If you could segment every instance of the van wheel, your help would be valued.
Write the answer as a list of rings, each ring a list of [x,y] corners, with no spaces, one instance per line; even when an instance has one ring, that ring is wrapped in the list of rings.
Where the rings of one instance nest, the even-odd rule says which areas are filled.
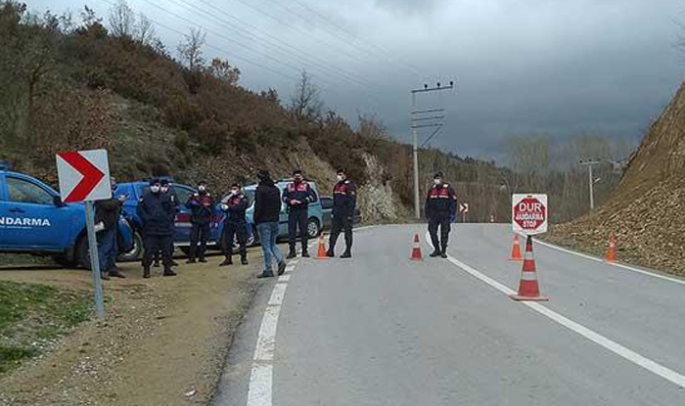
[[[308,220],[307,229],[309,238],[315,238],[319,236],[321,229],[319,222],[316,218],[311,218]]]

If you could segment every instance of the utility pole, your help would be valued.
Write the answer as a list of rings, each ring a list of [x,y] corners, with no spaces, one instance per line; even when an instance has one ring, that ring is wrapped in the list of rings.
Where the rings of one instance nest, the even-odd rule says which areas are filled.
[[[442,127],[443,123],[435,120],[441,120],[446,116],[442,115],[425,116],[425,114],[443,113],[446,109],[442,108],[423,110],[416,110],[416,93],[425,93],[446,90],[450,90],[454,88],[454,82],[450,81],[448,86],[443,86],[438,82],[435,87],[430,88],[425,83],[423,88],[411,90],[412,101],[411,120],[411,125],[413,141],[413,158],[414,180],[414,197],[415,215],[417,219],[421,218],[420,204],[418,152],[419,148],[418,137],[418,130],[421,128],[436,128],[421,146],[425,145]]]
[[[588,166],[589,182],[589,187],[590,209],[594,211],[594,186],[595,180],[593,174],[593,165],[597,165],[601,162],[597,159],[593,159],[595,160],[590,160],[582,161],[582,159],[579,163],[584,166]]]

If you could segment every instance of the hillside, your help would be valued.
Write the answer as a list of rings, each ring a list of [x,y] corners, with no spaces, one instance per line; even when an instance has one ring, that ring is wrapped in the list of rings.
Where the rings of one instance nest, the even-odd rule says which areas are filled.
[[[685,84],[683,84],[659,118],[654,122],[637,151],[632,157],[621,181],[609,200],[591,215],[585,216],[573,222],[558,226],[550,236],[553,241],[580,247],[599,254],[604,251],[610,234],[618,237],[619,259],[685,276],[685,246],[682,239],[685,234],[685,221],[683,215],[685,211],[685,135]]]
[[[200,47],[187,42],[177,61],[159,40],[122,33],[114,35],[88,7],[82,12],[80,25],[68,19],[50,14],[35,17],[22,3],[0,1],[0,126],[0,160],[9,161],[16,168],[55,183],[54,153],[71,149],[106,148],[110,151],[112,172],[121,181],[171,174],[180,182],[193,184],[207,178],[216,190],[225,191],[232,181],[253,182],[258,169],[267,168],[277,177],[288,176],[292,168],[302,168],[310,178],[328,187],[333,181],[335,167],[345,167],[360,187],[360,203],[365,219],[374,222],[393,222],[408,217],[412,196],[410,147],[397,142],[373,116],[361,117],[359,128],[355,129],[333,111],[323,109],[314,102],[302,105],[284,102],[273,88],[255,92],[240,86],[238,69],[227,61],[215,59],[206,64]],[[433,171],[442,169],[452,182],[492,182],[500,171],[494,164],[460,157],[435,150],[424,150],[421,155],[422,185],[429,185]],[[489,218],[492,203],[475,204],[482,219]],[[303,75],[302,92],[316,89]],[[462,197],[468,199],[474,187],[462,190]],[[506,210],[496,210],[506,216]]]

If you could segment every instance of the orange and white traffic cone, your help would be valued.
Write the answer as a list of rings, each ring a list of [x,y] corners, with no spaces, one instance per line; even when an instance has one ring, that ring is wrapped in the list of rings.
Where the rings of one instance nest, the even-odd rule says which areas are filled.
[[[616,248],[616,237],[612,235],[609,239],[609,245],[605,258],[607,262],[611,263],[615,263],[617,259]]]
[[[412,253],[410,259],[413,261],[422,261],[422,255],[420,247],[419,237],[418,233],[415,233],[413,246]]]
[[[327,256],[327,252],[324,238],[322,233],[319,237],[318,242],[318,246],[317,259],[320,260],[327,260],[330,258]]]
[[[525,254],[518,293],[519,294],[511,295],[511,298],[518,301],[547,301],[548,298],[541,296],[538,283],[532,245],[532,236],[527,237]]]
[[[522,259],[521,251],[520,249],[519,238],[518,234],[515,234],[511,253],[509,260],[512,261],[521,261]]]

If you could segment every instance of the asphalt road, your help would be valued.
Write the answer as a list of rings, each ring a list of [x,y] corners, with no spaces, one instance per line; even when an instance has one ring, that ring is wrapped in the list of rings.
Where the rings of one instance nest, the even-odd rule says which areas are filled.
[[[542,292],[551,299],[548,303],[527,305],[513,301],[506,295],[517,288],[521,264],[508,261],[512,236],[508,225],[458,225],[451,234],[450,260],[426,258],[420,263],[408,261],[414,232],[420,233],[424,255],[429,252],[424,226],[389,226],[357,231],[353,260],[320,261],[302,258],[290,266],[286,278],[263,285],[236,338],[214,405],[266,406],[353,405],[522,405],[685,405],[685,282],[655,277],[535,244],[535,255]]]

